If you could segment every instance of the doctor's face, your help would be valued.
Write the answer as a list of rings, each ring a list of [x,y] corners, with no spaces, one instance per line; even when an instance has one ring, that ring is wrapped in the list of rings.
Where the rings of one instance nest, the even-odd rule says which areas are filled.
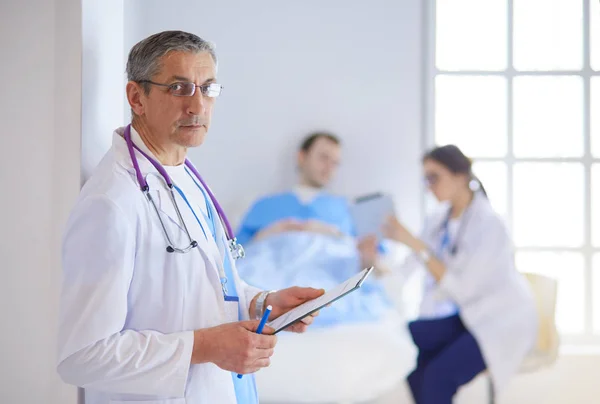
[[[341,150],[340,145],[325,137],[318,137],[308,150],[299,152],[298,163],[305,185],[321,188],[327,186],[330,182],[335,174],[339,165],[341,156]]]
[[[437,200],[441,202],[451,201],[455,199],[456,195],[465,187],[467,182],[464,174],[455,174],[443,165],[433,160],[427,159],[423,164],[424,174],[425,180],[429,190],[433,193]]]
[[[197,87],[193,96],[175,96],[168,87],[150,84],[150,91],[147,95],[142,92],[141,99],[142,109],[140,118],[154,136],[162,142],[187,148],[201,145],[210,125],[212,112],[215,99],[202,94],[201,89]],[[151,78],[151,82],[169,85],[180,82],[190,82],[200,86],[216,82],[216,67],[213,59],[208,52],[196,53],[173,51],[162,57],[161,62],[162,68],[160,73]]]

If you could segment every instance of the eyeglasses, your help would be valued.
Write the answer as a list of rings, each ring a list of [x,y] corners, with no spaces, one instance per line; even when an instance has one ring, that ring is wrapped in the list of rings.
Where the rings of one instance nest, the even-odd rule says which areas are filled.
[[[436,184],[439,180],[439,175],[437,174],[428,174],[426,175],[425,175],[424,179],[427,185],[432,186]]]
[[[200,89],[202,95],[212,98],[218,97],[221,93],[223,89],[222,85],[216,83],[212,83],[201,85],[197,85],[191,82],[177,82],[170,84],[157,83],[149,80],[141,80],[137,83],[147,83],[158,86],[167,87],[171,95],[181,97],[193,96],[196,91],[196,87]]]

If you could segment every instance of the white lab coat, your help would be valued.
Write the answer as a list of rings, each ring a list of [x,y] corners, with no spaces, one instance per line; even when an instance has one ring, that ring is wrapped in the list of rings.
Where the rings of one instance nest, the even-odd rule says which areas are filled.
[[[512,244],[507,230],[501,218],[495,213],[486,197],[478,191],[465,217],[469,216],[456,241],[458,248],[455,256],[448,255],[442,260],[446,263],[447,272],[429,296],[425,296],[422,305],[421,312],[428,311],[432,305],[429,299],[450,300],[458,306],[461,319],[477,341],[493,381],[495,391],[500,392],[506,385],[509,379],[518,369],[526,355],[533,347],[537,332],[537,317],[533,296],[525,279],[515,268]],[[441,228],[447,216],[447,209],[443,209],[429,217],[420,238],[435,252],[440,240]],[[405,276],[416,268],[425,268],[417,255],[410,255],[402,267]]]
[[[224,302],[217,265],[229,251],[203,235],[200,227],[186,204],[179,199],[179,207],[192,236],[200,246],[185,254],[165,252],[167,244],[156,213],[139,188],[125,141],[121,136],[124,128],[120,128],[113,134],[113,145],[84,187],[68,222],[63,247],[63,283],[58,342],[58,371],[65,382],[86,388],[86,404],[110,404],[132,402],[150,404],[236,403],[231,373],[211,363],[190,366],[194,330],[238,320],[238,307],[236,302]],[[188,243],[162,179],[148,161],[136,151],[140,167],[147,179],[161,215],[176,246],[183,247]],[[234,268],[236,285],[240,300],[241,313],[247,318],[249,301],[260,291],[242,282]],[[144,151],[148,152],[132,127],[132,138]],[[217,223],[217,234],[226,237],[221,224]],[[191,201],[200,206],[205,201]]]

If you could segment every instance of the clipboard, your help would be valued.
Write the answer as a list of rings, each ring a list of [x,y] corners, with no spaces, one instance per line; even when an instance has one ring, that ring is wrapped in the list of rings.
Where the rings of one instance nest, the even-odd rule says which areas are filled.
[[[373,271],[374,267],[370,267],[365,269],[329,291],[317,298],[306,302],[266,324],[275,330],[275,334],[300,321],[309,315],[334,302],[354,291],[360,288],[368,276]]]
[[[356,237],[361,238],[370,235],[376,235],[379,241],[383,238],[382,232],[382,228],[388,216],[395,216],[394,201],[390,195],[379,193],[375,193],[355,199],[354,203],[350,207],[350,213],[355,227]]]

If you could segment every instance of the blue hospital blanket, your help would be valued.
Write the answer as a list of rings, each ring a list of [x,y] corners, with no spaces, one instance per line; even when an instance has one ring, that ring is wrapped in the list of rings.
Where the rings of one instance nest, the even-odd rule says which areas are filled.
[[[270,237],[245,246],[246,257],[236,262],[238,271],[242,279],[249,284],[264,290],[278,290],[293,286],[321,288],[328,290],[349,278],[361,270],[360,259],[354,240],[350,237],[338,238],[307,232],[289,232]],[[392,307],[392,302],[386,294],[380,281],[371,275],[358,290],[333,303],[330,307],[323,308],[313,324],[313,327],[325,327],[343,323],[376,321]]]

